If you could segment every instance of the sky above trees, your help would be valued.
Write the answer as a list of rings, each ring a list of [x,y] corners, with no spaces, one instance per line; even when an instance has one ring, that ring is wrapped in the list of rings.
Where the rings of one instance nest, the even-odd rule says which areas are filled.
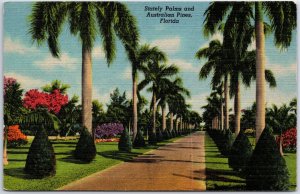
[[[179,67],[181,76],[185,87],[191,91],[191,97],[187,102],[191,104],[193,110],[201,112],[200,107],[206,104],[205,98],[210,94],[210,78],[199,81],[198,74],[201,67],[206,61],[199,61],[194,57],[197,50],[208,45],[209,41],[216,38],[221,40],[223,35],[217,34],[208,38],[203,35],[202,26],[204,18],[203,15],[205,10],[208,6],[208,2],[184,2],[186,3],[174,2],[165,3],[157,2],[148,3],[142,2],[127,2],[128,7],[137,20],[140,33],[140,37],[141,43],[147,43],[153,46],[157,46],[168,54],[168,64],[174,63]],[[24,2],[10,3],[4,4],[4,49],[3,57],[4,75],[16,78],[21,85],[26,91],[30,89],[39,88],[44,85],[49,83],[55,79],[59,79],[64,83],[68,83],[71,87],[68,91],[69,96],[76,94],[81,97],[81,45],[77,38],[70,35],[68,27],[66,25],[60,38],[61,51],[61,56],[60,60],[53,58],[50,53],[45,43],[40,48],[32,43],[31,37],[28,33],[28,16],[31,11],[31,3]],[[117,56],[115,61],[108,67],[102,51],[100,38],[97,38],[93,53],[93,98],[98,99],[105,105],[109,100],[110,94],[117,86],[122,93],[125,89],[127,92],[127,96],[131,98],[131,89],[132,85],[131,76],[131,65],[120,42],[117,42]],[[269,106],[273,103],[278,105],[285,103],[297,96],[296,75],[297,64],[296,49],[296,33],[294,30],[291,45],[286,52],[281,52],[273,45],[273,36],[269,35],[266,39],[266,57],[267,61],[266,68],[272,70],[277,80],[277,87],[271,89],[267,87],[267,100]],[[194,10],[191,17],[187,18],[181,18],[179,23],[173,24],[161,24],[158,18],[152,18],[146,17],[145,6],[159,6],[176,6],[178,7],[194,6]],[[242,88],[242,109],[251,106],[255,99],[255,83],[248,89]],[[150,100],[150,94],[145,91],[141,93]],[[141,72],[139,80],[143,80]],[[255,48],[254,44],[250,47]]]

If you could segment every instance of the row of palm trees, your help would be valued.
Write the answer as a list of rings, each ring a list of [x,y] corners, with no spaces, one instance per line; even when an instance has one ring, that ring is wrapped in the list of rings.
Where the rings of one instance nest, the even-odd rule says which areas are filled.
[[[290,44],[292,37],[292,33],[296,26],[296,5],[292,2],[212,2],[205,12],[204,31],[204,35],[210,35],[221,31],[223,34],[223,44],[217,40],[211,41],[208,47],[200,49],[196,54],[196,58],[208,58],[207,62],[201,69],[199,76],[200,79],[206,78],[213,69],[212,86],[220,86],[225,88],[220,91],[224,91],[225,101],[225,128],[228,129],[228,106],[229,96],[234,97],[235,125],[235,131],[238,135],[240,128],[240,81],[246,86],[250,86],[252,80],[256,79],[256,142],[265,128],[265,105],[266,101],[265,82],[268,81],[271,87],[276,86],[276,82],[272,72],[265,69],[265,36],[273,31],[275,45],[281,49],[287,48]],[[254,39],[257,47],[255,51],[249,51],[249,46]],[[264,13],[267,15],[269,24],[264,21]],[[230,81],[230,86],[227,82]]]
[[[156,47],[151,47],[148,45],[139,45],[139,34],[135,18],[123,3],[115,2],[38,2],[33,5],[32,12],[30,16],[30,33],[32,38],[39,45],[44,42],[48,43],[49,50],[54,57],[60,57],[60,50],[58,38],[64,23],[68,21],[71,34],[79,37],[82,47],[82,125],[86,127],[91,134],[94,134],[92,129],[92,51],[95,44],[96,35],[102,37],[102,44],[108,66],[112,63],[116,56],[116,50],[115,41],[118,36],[124,47],[132,68],[132,111],[133,117],[132,121],[133,135],[133,140],[135,139],[138,129],[138,106],[139,91],[151,83],[151,87],[147,90],[152,92],[152,103],[151,103],[153,119],[152,132],[156,134],[156,113],[158,104],[161,108],[162,112],[162,129],[166,130],[166,105],[168,104],[170,115],[170,125],[173,129],[173,119],[176,114],[176,124],[178,119],[183,123],[189,121],[187,114],[195,115],[195,112],[190,112],[184,98],[189,96],[189,92],[183,87],[181,78],[172,79],[180,70],[174,65],[165,65],[167,58],[166,54]],[[138,83],[138,72],[143,71],[145,79]],[[179,103],[182,106],[178,107]]]

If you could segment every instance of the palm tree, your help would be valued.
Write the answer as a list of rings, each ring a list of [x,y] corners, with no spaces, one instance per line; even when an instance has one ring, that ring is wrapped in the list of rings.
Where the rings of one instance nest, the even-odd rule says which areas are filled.
[[[267,109],[266,118],[268,123],[273,129],[275,133],[280,134],[280,151],[281,155],[283,155],[282,144],[282,140],[283,140],[281,136],[284,131],[293,127],[297,127],[295,125],[295,118],[293,113],[291,113],[291,107],[284,104],[283,106],[279,107],[278,107],[274,104],[273,103],[272,107]]]
[[[246,51],[243,57],[240,61],[239,64],[234,64],[230,72],[230,96],[234,96],[234,101],[235,123],[235,133],[237,136],[240,130],[241,106],[241,98],[240,83],[243,83],[246,87],[250,87],[252,80],[256,79],[255,68],[255,58],[256,52],[254,51]],[[276,85],[276,81],[272,71],[268,70],[265,70],[265,78],[267,82],[268,82],[270,87],[275,87]]]
[[[200,59],[199,60],[203,58],[207,58],[208,60],[202,67],[199,73],[199,79],[207,79],[210,73],[213,73],[211,83],[212,87],[214,87],[218,85],[224,86],[224,94],[225,108],[224,113],[225,117],[224,128],[227,129],[229,128],[229,110],[228,112],[229,107],[229,103],[228,70],[230,64],[227,63],[223,54],[223,47],[222,43],[218,40],[212,40],[209,44],[209,46],[204,48],[199,49],[196,54],[196,58]],[[221,123],[223,123],[223,113],[221,113]],[[223,104],[221,101],[221,109],[219,110],[223,110]],[[220,94],[221,94],[222,97],[223,92],[223,90]],[[223,125],[221,124],[222,125],[221,129],[223,129]]]
[[[138,82],[138,70],[140,70],[143,65],[152,60],[152,58],[159,56],[161,57],[164,62],[165,60],[165,54],[160,51],[157,47],[150,47],[150,45],[146,44],[141,46],[140,46],[135,49],[135,48],[125,45],[129,60],[130,60],[132,67],[132,81],[133,85],[132,89],[133,117],[133,125],[132,123],[133,129],[133,140],[134,142],[137,133],[138,127],[138,98],[137,84]]]
[[[265,49],[264,18],[263,11],[268,16],[271,23],[271,28],[274,34],[275,45],[281,49],[289,47],[292,37],[292,32],[296,27],[296,6],[294,2],[212,2],[205,12],[204,33],[206,35],[215,33],[216,30],[221,22],[227,19],[227,21],[234,17],[238,17],[240,23],[245,23],[246,20],[252,20],[254,15],[255,28],[256,52],[256,101],[257,105],[256,118],[256,140],[257,142],[265,126],[265,61]],[[240,12],[241,7],[243,7],[244,13]]]
[[[29,31],[33,39],[39,45],[44,42],[47,41],[51,54],[55,57],[59,57],[60,53],[58,38],[64,23],[68,19],[71,34],[80,38],[82,46],[82,123],[92,134],[92,52],[97,33],[103,38],[103,48],[108,64],[112,63],[116,55],[115,46],[115,35],[128,47],[136,48],[138,40],[138,32],[136,26],[136,22],[134,18],[130,13],[128,9],[124,4],[117,2],[38,2],[33,5],[32,12],[30,16],[30,27]]]
[[[176,95],[181,95],[185,96],[190,97],[190,94],[188,90],[182,86],[182,79],[178,77],[173,81],[171,81],[167,79],[164,80],[160,85],[158,97],[159,101],[158,105],[161,107],[162,113],[162,130],[164,131],[166,128],[166,111],[165,111],[167,103],[168,103],[168,99],[173,98],[171,97],[176,97]],[[172,119],[171,119],[172,121],[174,120]]]
[[[152,93],[152,102],[151,104],[153,112],[152,111],[153,116],[152,129],[152,133],[155,134],[156,132],[156,113],[157,101],[157,97],[159,93],[161,84],[164,82],[167,82],[167,79],[177,74],[178,73],[178,69],[177,67],[173,65],[169,66],[163,64],[162,66],[160,63],[163,59],[161,55],[160,57],[156,57],[150,62],[145,66],[142,69],[143,72],[145,76],[145,79],[140,83],[138,87],[139,89],[140,90],[147,86],[148,84],[152,83],[152,86],[147,90]]]

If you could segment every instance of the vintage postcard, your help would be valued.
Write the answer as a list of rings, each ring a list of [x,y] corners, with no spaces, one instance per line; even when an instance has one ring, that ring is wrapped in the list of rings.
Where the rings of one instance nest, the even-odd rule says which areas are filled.
[[[3,189],[7,191],[199,191],[295,191],[297,187],[296,179],[297,95],[297,15],[296,4],[291,1],[214,1],[210,2],[198,1],[116,1],[16,2],[4,2],[3,60]]]

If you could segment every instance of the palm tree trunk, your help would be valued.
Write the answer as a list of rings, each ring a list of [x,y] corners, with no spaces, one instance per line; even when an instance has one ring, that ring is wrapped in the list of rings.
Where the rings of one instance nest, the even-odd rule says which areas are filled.
[[[176,116],[175,123],[175,128],[177,134],[178,132],[178,116]]]
[[[228,107],[229,103],[229,98],[228,83],[228,79],[227,74],[224,79],[224,90],[225,104],[225,108],[224,112],[225,116],[225,129],[228,129],[229,127],[229,105]]]
[[[5,126],[4,130],[4,134],[3,149],[3,165],[8,165],[7,149],[7,144],[8,138],[7,140],[8,134],[7,136],[8,132],[8,126]]]
[[[234,101],[235,117],[235,135],[237,136],[239,134],[240,130],[240,126],[241,110],[241,101],[240,103],[241,99],[240,88],[239,80],[237,78],[236,92]]]
[[[153,93],[153,124],[152,133],[156,134],[156,96],[154,92]]]
[[[164,132],[166,128],[166,119],[165,110],[165,106],[164,105],[160,108],[162,108],[162,131]]]
[[[137,73],[135,69],[133,69],[132,72],[133,87],[133,91],[131,92],[133,92],[132,96],[134,97],[132,99],[133,103],[133,125],[132,123],[133,129],[133,141],[135,140],[137,133],[137,124],[138,120],[137,107]]]
[[[221,97],[221,101],[220,105],[221,103],[220,110],[220,129],[223,130],[224,124],[224,118],[223,103],[223,87],[222,85]]]
[[[173,129],[173,114],[174,113],[170,112],[170,131],[174,130]]]
[[[265,88],[265,43],[264,28],[263,19],[262,2],[255,2],[255,23],[256,45],[256,111],[256,142],[258,141],[261,134],[265,127],[265,98],[266,93]]]
[[[82,125],[87,128],[90,134],[94,137],[94,134],[92,130],[92,65],[91,50],[86,48],[84,42],[82,45]]]

